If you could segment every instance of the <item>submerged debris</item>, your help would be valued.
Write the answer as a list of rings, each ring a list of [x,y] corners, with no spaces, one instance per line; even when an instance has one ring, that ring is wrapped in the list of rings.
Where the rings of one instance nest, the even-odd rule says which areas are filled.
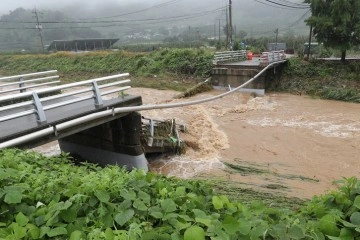
[[[193,96],[200,93],[212,90],[211,79],[210,77],[203,82],[198,83],[198,84],[191,88],[187,90],[181,94],[175,97],[178,98],[185,98]]]
[[[141,140],[145,153],[159,153],[172,152],[177,154],[181,154],[185,153],[185,144],[180,138],[179,131],[186,132],[186,126],[176,124],[175,119],[161,121],[142,117],[142,123]]]

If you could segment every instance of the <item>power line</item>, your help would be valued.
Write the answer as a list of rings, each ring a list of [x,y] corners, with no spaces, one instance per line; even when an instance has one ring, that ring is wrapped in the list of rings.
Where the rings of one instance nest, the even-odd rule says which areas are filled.
[[[300,9],[288,8],[284,7],[280,7],[277,5],[273,5],[269,3],[263,2],[262,2],[259,0],[254,0],[254,1],[267,6],[273,7],[278,9],[293,10],[298,10]]]
[[[36,7],[33,12],[34,16],[36,20],[36,29],[38,29],[39,33],[40,40],[41,42],[42,50],[44,53],[45,48],[44,50],[44,46],[42,34],[42,26],[39,21],[38,13]]]
[[[304,7],[309,7],[309,5],[307,4],[292,2],[287,0],[277,0],[291,5],[292,5]]]
[[[303,14],[295,21],[289,25],[287,26],[281,26],[277,29],[279,29],[279,31],[283,31],[288,30],[288,28],[296,29],[297,28],[293,28],[302,20],[303,20],[310,11],[310,9]],[[271,30],[267,30],[265,31],[261,31],[253,32],[253,34],[258,36],[259,35],[271,34],[275,31]]]
[[[86,25],[86,23],[90,23],[93,25],[89,26],[67,26],[51,27],[47,27],[43,30],[66,29],[79,29],[84,28],[88,29],[95,28],[101,28],[121,26],[129,26],[130,23],[132,27],[133,26],[139,25],[156,24],[166,22],[168,23],[181,21],[196,18],[203,17],[203,16],[211,14],[215,12],[222,11],[223,8],[219,8],[221,9],[217,9],[209,11],[202,12],[195,14],[185,15],[166,18],[163,18],[151,19],[151,22],[149,19],[141,20],[136,20],[114,21],[108,21],[94,22],[97,23],[110,23],[108,24],[98,25],[94,25],[94,23],[90,22],[84,22]],[[1,28],[0,26],[0,30],[6,30],[29,29],[35,29],[37,28],[29,27],[5,27]],[[44,21],[46,22],[41,22],[44,23],[52,24],[56,24],[59,22],[48,22]],[[22,23],[31,24],[34,22],[15,22],[18,23]],[[72,22],[68,21],[70,22],[63,22],[66,23],[79,23],[77,22]],[[145,21],[146,22],[141,22],[141,21]]]
[[[113,20],[93,21],[42,21],[42,23],[47,24],[64,24],[71,23],[84,24],[105,23],[124,23],[139,22],[156,21],[160,21],[158,20],[164,21],[174,19],[178,19],[182,20],[183,19],[187,19],[199,17],[213,13],[215,13],[221,11],[226,8],[222,7],[206,11],[183,15],[174,16],[157,18],[137,19],[127,20]],[[0,20],[0,22],[5,23],[19,23],[32,24],[37,22],[29,21],[8,21]]]
[[[118,14],[120,15],[109,16],[94,18],[81,18],[78,20],[86,20],[99,19],[103,19],[114,18],[119,17],[126,16],[130,15],[147,11],[154,8],[159,8],[173,4],[178,2],[181,0],[172,0],[170,1],[154,5],[150,7],[135,11],[126,13]]]
[[[264,0],[267,2],[273,3],[273,4],[286,7],[291,8],[303,9],[307,9],[310,7],[308,6],[304,6],[300,7],[292,6],[284,4],[279,3],[274,1],[268,0]]]
[[[299,19],[295,21],[291,24],[289,25],[289,29],[290,28],[296,25],[302,20],[303,20],[310,11],[310,9],[304,13]]]
[[[293,6],[276,2],[275,1],[267,0],[263,0],[266,2],[263,2],[259,0],[254,0],[254,1],[264,5],[269,6],[280,9],[292,10],[307,9],[310,7],[305,5],[297,6]]]

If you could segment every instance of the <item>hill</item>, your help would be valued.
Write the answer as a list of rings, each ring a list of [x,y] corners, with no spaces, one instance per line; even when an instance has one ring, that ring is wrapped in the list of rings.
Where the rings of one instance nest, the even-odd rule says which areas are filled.
[[[134,43],[159,41],[168,37],[182,35],[198,35],[205,38],[218,37],[219,23],[222,37],[226,36],[222,30],[226,24],[226,9],[227,1],[209,0],[200,0],[196,2],[189,0],[155,1],[137,1],[131,2],[92,2],[91,4],[83,2],[76,2],[58,5],[41,4],[37,6],[37,12],[45,46],[53,40],[68,40],[76,38],[97,38],[101,37],[120,38],[120,44],[128,42]],[[247,37],[269,36],[275,38],[274,30],[279,29],[279,36],[288,34],[299,35],[307,34],[308,30],[302,20],[307,16],[307,9],[294,9],[290,8],[284,9],[278,6],[270,7],[259,1],[246,0],[242,2],[233,1],[232,15],[235,33],[239,35],[240,31],[245,32]],[[0,16],[0,39],[2,43],[0,49],[4,51],[41,49],[39,37],[40,32],[35,19],[34,9],[20,7]]]

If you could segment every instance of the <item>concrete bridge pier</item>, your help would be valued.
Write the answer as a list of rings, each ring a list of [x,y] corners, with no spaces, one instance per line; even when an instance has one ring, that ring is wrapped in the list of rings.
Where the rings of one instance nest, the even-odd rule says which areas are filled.
[[[265,66],[261,65],[260,66],[260,62],[252,61],[254,62],[249,62],[227,63],[219,64],[212,69],[212,85],[216,88],[235,88],[241,85],[259,73]],[[277,85],[279,83],[282,73],[282,71],[286,63],[280,63],[268,69],[260,76],[248,85],[241,89],[241,91],[248,92],[252,92],[258,95],[265,95],[265,90]]]
[[[219,67],[213,68],[212,73],[212,86],[220,88],[229,88],[227,87],[235,88],[239,86],[247,81],[251,78],[255,76],[262,69],[259,67],[247,67],[245,68],[241,66],[223,66]],[[246,92],[254,92],[261,96],[265,94],[264,88],[265,90],[265,82],[266,76],[261,76],[241,90]]]
[[[148,170],[148,163],[145,157],[140,138],[141,129],[142,125],[141,120],[141,114],[133,112],[120,118],[66,137],[59,140],[59,144],[62,151],[70,153],[70,155],[79,160],[86,160],[104,166],[110,164],[124,166],[130,171],[134,168]]]

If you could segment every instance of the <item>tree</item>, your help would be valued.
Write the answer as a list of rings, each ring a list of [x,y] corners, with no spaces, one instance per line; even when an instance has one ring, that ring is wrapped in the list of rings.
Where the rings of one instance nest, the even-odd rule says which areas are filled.
[[[311,8],[312,16],[305,21],[308,25],[313,27],[313,34],[319,42],[323,43],[325,47],[331,47],[335,49],[339,49],[341,52],[341,61],[345,63],[346,51],[352,47],[360,44],[360,0],[305,0],[305,3],[309,3]]]
[[[247,36],[247,32],[243,30],[241,30],[238,32],[240,39],[243,39]]]

